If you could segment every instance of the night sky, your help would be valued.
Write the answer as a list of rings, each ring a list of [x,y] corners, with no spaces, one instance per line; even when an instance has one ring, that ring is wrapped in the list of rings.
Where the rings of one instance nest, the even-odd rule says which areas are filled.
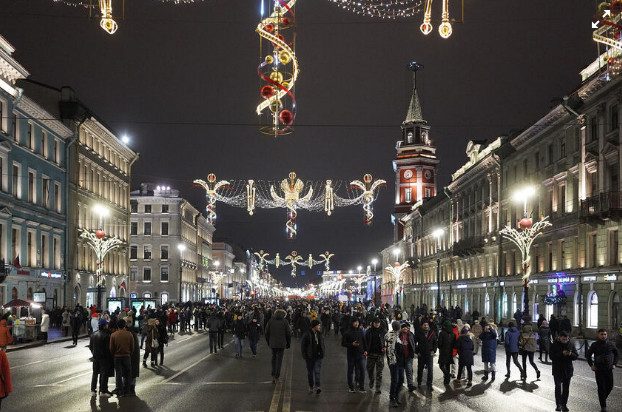
[[[258,133],[254,109],[260,98],[257,74],[259,37],[254,33],[259,17],[259,0],[208,0],[189,5],[163,4],[155,0],[126,0],[125,20],[117,19],[120,29],[112,37],[99,28],[98,19],[88,20],[86,11],[45,0],[0,0],[0,33],[16,47],[15,57],[29,70],[32,79],[56,86],[71,85],[82,101],[120,134],[127,133],[140,157],[133,170],[134,188],[142,181],[174,186],[201,211],[205,207],[204,192],[192,186],[192,180],[213,172],[226,179],[283,179],[294,169],[303,180],[359,180],[366,171],[390,182],[375,205],[375,224],[365,228],[361,207],[338,210],[332,217],[303,211],[299,213],[299,238],[288,242],[284,233],[285,211],[258,211],[251,219],[244,210],[220,205],[216,236],[229,238],[247,248],[280,251],[283,257],[293,249],[305,255],[329,250],[337,254],[331,268],[347,270],[366,263],[393,240],[390,216],[394,196],[392,162],[411,93],[411,74],[406,69],[407,62],[414,59],[426,65],[418,81],[425,116],[432,128],[431,136],[438,148],[441,184],[447,184],[451,173],[466,161],[465,146],[469,139],[487,139],[529,126],[549,109],[554,101],[579,86],[579,72],[597,56],[596,44],[592,41],[590,23],[597,2],[589,0],[467,0],[464,24],[454,24],[454,35],[445,41],[437,34],[441,3],[434,4],[434,32],[425,38],[418,30],[420,19],[386,23],[350,14],[326,0],[299,0],[297,8],[297,54],[302,68],[297,86],[298,112],[294,134],[276,139]],[[297,280],[300,285],[311,280],[309,271]],[[283,273],[281,279],[293,285]]]

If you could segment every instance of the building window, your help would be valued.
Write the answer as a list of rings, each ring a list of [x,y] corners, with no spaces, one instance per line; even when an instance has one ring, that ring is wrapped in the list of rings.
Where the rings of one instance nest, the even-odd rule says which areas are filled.
[[[17,163],[13,163],[12,178],[12,192],[13,196],[19,199],[21,198],[21,165]]]
[[[579,326],[579,321],[580,311],[579,309],[582,303],[582,296],[577,292],[575,292],[574,301],[574,314],[573,325],[575,326]]]
[[[19,262],[21,244],[21,230],[18,228],[13,228],[12,231],[12,255],[13,259],[18,259]]]
[[[488,293],[486,291],[485,297],[484,312],[485,316],[488,316],[490,313],[490,298]]]
[[[48,155],[48,137],[47,132],[43,130],[41,136],[41,153],[43,157],[47,159]]]
[[[512,298],[512,314],[513,314],[518,310],[517,301],[517,297],[516,293],[513,293]]]
[[[49,178],[43,176],[42,181],[42,190],[43,202],[42,202],[45,207],[48,208],[50,207],[50,182]]]
[[[618,106],[617,104],[610,106],[610,113],[609,111],[610,119],[610,131],[614,131],[618,129],[619,127],[619,121]]]
[[[410,203],[412,199],[412,189],[410,188],[406,188],[405,191],[405,201],[406,203]]]
[[[144,235],[151,235],[151,222],[144,222]]]
[[[169,278],[169,270],[168,266],[162,266],[160,269],[160,281],[163,282],[168,282]]]
[[[164,236],[168,236],[169,234],[169,223],[167,222],[161,222],[161,235]]]
[[[131,222],[130,233],[130,235],[137,235],[138,229],[138,222],[133,222],[135,221]]]
[[[508,308],[508,297],[507,293],[503,293],[502,300],[501,314],[502,318],[504,318],[508,317],[508,312],[507,314]]]
[[[55,139],[53,143],[53,161],[58,164],[60,164],[60,146],[58,140]]]
[[[619,260],[618,258],[619,254],[618,249],[619,249],[618,236],[618,230],[611,230],[609,233],[609,250],[610,254],[609,259],[609,265],[618,265]]]
[[[136,201],[131,201],[130,204],[130,209],[131,213],[137,213],[138,211],[138,206]]]
[[[130,248],[130,259],[132,260],[136,260],[137,258],[137,254],[138,246],[136,245],[131,245]]]
[[[426,198],[430,198],[432,197],[431,190],[430,188],[425,188],[425,196]]]
[[[27,263],[29,267],[36,267],[36,242],[34,234],[35,233],[29,230],[27,232],[27,248],[28,254]]]
[[[564,269],[566,265],[565,264],[566,255],[565,252],[565,242],[564,240],[560,240],[559,244],[560,250],[560,264],[559,269]]]
[[[169,253],[169,249],[168,245],[161,245],[161,249],[160,258],[162,260],[168,260]]]
[[[152,249],[151,245],[144,245],[143,248],[143,259],[146,260],[151,260],[152,256]]]
[[[563,136],[560,140],[560,159],[565,157],[566,155],[566,138],[564,137]]]
[[[168,298],[169,294],[167,293],[161,293],[161,305],[166,305],[168,302]]]
[[[587,320],[587,328],[598,328],[598,297],[595,291],[592,291],[588,296]]]
[[[60,242],[60,238],[54,236],[53,241],[53,246],[54,264],[54,268],[56,269],[60,269],[61,267],[61,259]]]
[[[169,213],[169,205],[165,204],[163,204],[162,207],[162,213]]]
[[[0,100],[0,130],[6,133],[7,129],[5,114],[7,110],[7,104],[4,100]]]
[[[41,257],[42,267],[47,268],[49,267],[49,246],[48,235],[42,233],[41,238]]]
[[[137,280],[137,276],[138,268],[133,266],[134,267],[130,267],[130,281],[135,281]]]
[[[589,139],[593,141],[597,140],[598,138],[598,126],[597,117],[592,117],[590,120],[590,130]]]
[[[55,206],[56,212],[60,213],[63,211],[62,210],[61,188],[59,183],[55,182],[54,185],[54,192]]]
[[[143,267],[143,282],[151,282],[151,268],[149,267]]]
[[[27,131],[28,145],[29,149],[33,151],[35,150],[35,142],[34,129],[33,124],[29,122],[28,125]]]
[[[144,206],[144,213],[151,213],[152,211],[152,205],[146,204]]]
[[[589,241],[590,253],[589,255],[590,259],[590,266],[593,267],[597,267],[597,234],[593,232],[590,236],[590,243]]]
[[[28,171],[28,202],[32,203],[36,203],[36,194],[35,181],[36,177],[35,172]]]
[[[553,163],[554,159],[553,157],[554,155],[554,149],[553,144],[549,144],[547,148],[548,154],[548,163],[549,165]]]

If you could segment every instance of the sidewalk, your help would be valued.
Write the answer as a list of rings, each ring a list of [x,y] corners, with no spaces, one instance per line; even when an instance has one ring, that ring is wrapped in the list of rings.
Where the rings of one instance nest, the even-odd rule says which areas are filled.
[[[64,336],[60,328],[50,328],[48,332],[48,339],[47,343],[54,343],[61,342],[72,341],[71,335],[68,336]],[[15,351],[35,347],[42,346],[46,344],[46,342],[39,340],[33,340],[35,341],[14,344],[7,346],[7,352]],[[82,338],[88,337],[88,334],[84,333],[79,335],[79,339],[84,339]]]

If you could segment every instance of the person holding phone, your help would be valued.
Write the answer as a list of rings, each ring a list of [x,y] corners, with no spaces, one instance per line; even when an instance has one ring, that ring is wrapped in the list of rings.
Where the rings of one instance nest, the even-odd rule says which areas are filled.
[[[356,392],[357,387],[360,393],[365,393],[364,355],[365,341],[365,337],[358,318],[351,318],[350,327],[344,334],[342,340],[342,346],[347,348],[347,381],[350,394]]]

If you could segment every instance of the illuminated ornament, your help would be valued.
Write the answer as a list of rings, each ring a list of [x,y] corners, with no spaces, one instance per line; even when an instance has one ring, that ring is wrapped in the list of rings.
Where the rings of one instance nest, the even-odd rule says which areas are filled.
[[[266,85],[261,88],[260,91],[261,96],[265,99],[269,99],[269,98],[273,97],[275,92],[273,87],[271,86]]]
[[[278,83],[282,83],[283,81],[283,75],[282,73],[277,71],[273,71],[270,75],[269,78],[274,82]]]
[[[614,51],[608,51],[610,57],[612,56],[616,57],[622,50],[622,39],[620,35],[622,31],[622,14],[620,11],[622,8],[622,2],[618,0],[601,3],[598,7],[596,21],[592,23],[596,28],[592,35],[594,41],[605,45],[614,48]]]
[[[607,61],[607,65],[608,73],[612,76],[614,77],[620,75],[622,72],[622,58],[620,57],[610,57]]]
[[[449,0],[443,0],[442,11],[442,22],[439,28],[439,35],[443,38],[449,38],[452,33],[452,26],[449,19]]]
[[[386,184],[386,181],[381,179],[374,181],[371,174],[364,174],[362,182],[358,180],[353,181],[349,184],[355,188],[360,190],[363,192],[360,197],[362,201],[365,217],[364,223],[367,225],[371,225],[373,218],[373,203],[375,199],[375,191],[381,186]]]
[[[95,232],[95,236],[99,239],[103,239],[106,236],[105,231],[104,231],[100,229]]]
[[[434,0],[426,0],[426,3],[424,11],[424,18],[423,22],[420,27],[421,32],[425,35],[427,35],[432,32],[433,28],[432,24],[431,23],[432,1]]]
[[[293,122],[294,116],[292,112],[286,109],[283,109],[279,114],[279,119],[281,123],[289,126]]]
[[[110,34],[114,34],[117,31],[118,27],[117,23],[113,20],[112,11],[112,0],[99,0],[101,14],[102,16],[100,22],[100,27]]]
[[[274,2],[274,6],[270,15],[262,19],[256,29],[257,34],[264,40],[260,43],[262,48],[270,47],[270,50],[260,50],[262,56],[271,56],[270,60],[265,57],[258,67],[258,75],[262,81],[271,85],[274,89],[274,94],[269,98],[265,99],[257,106],[256,111],[258,115],[266,115],[266,120],[261,123],[260,131],[275,137],[291,133],[296,114],[296,99],[293,90],[299,74],[298,61],[296,57],[293,45],[293,39],[295,34],[290,31],[294,26],[294,6],[298,0],[269,0]]]
[[[218,194],[218,190],[223,189],[231,184],[227,181],[217,181],[216,175],[212,173],[208,174],[207,181],[199,179],[194,180],[193,183],[205,189],[206,193],[207,203],[206,209],[207,215],[207,219],[210,224],[213,224],[217,217],[216,208],[216,201],[221,199],[220,195]]]
[[[420,12],[421,6],[421,0],[328,0],[345,10],[361,15],[365,15],[371,17],[386,19],[408,18],[414,16]]]
[[[261,250],[253,254],[259,259],[258,266],[259,270],[262,271],[267,270],[268,266],[271,265],[277,268],[284,266],[291,266],[291,276],[296,278],[297,267],[299,266],[313,268],[314,266],[323,264],[326,271],[330,270],[330,259],[335,255],[327,251],[319,255],[318,259],[314,259],[312,254],[308,254],[308,259],[305,261],[299,253],[294,250],[281,261],[280,256],[277,252],[275,259],[269,259],[269,254]]]
[[[518,223],[518,227],[521,229],[529,229],[533,226],[533,222],[531,218],[522,218]]]

